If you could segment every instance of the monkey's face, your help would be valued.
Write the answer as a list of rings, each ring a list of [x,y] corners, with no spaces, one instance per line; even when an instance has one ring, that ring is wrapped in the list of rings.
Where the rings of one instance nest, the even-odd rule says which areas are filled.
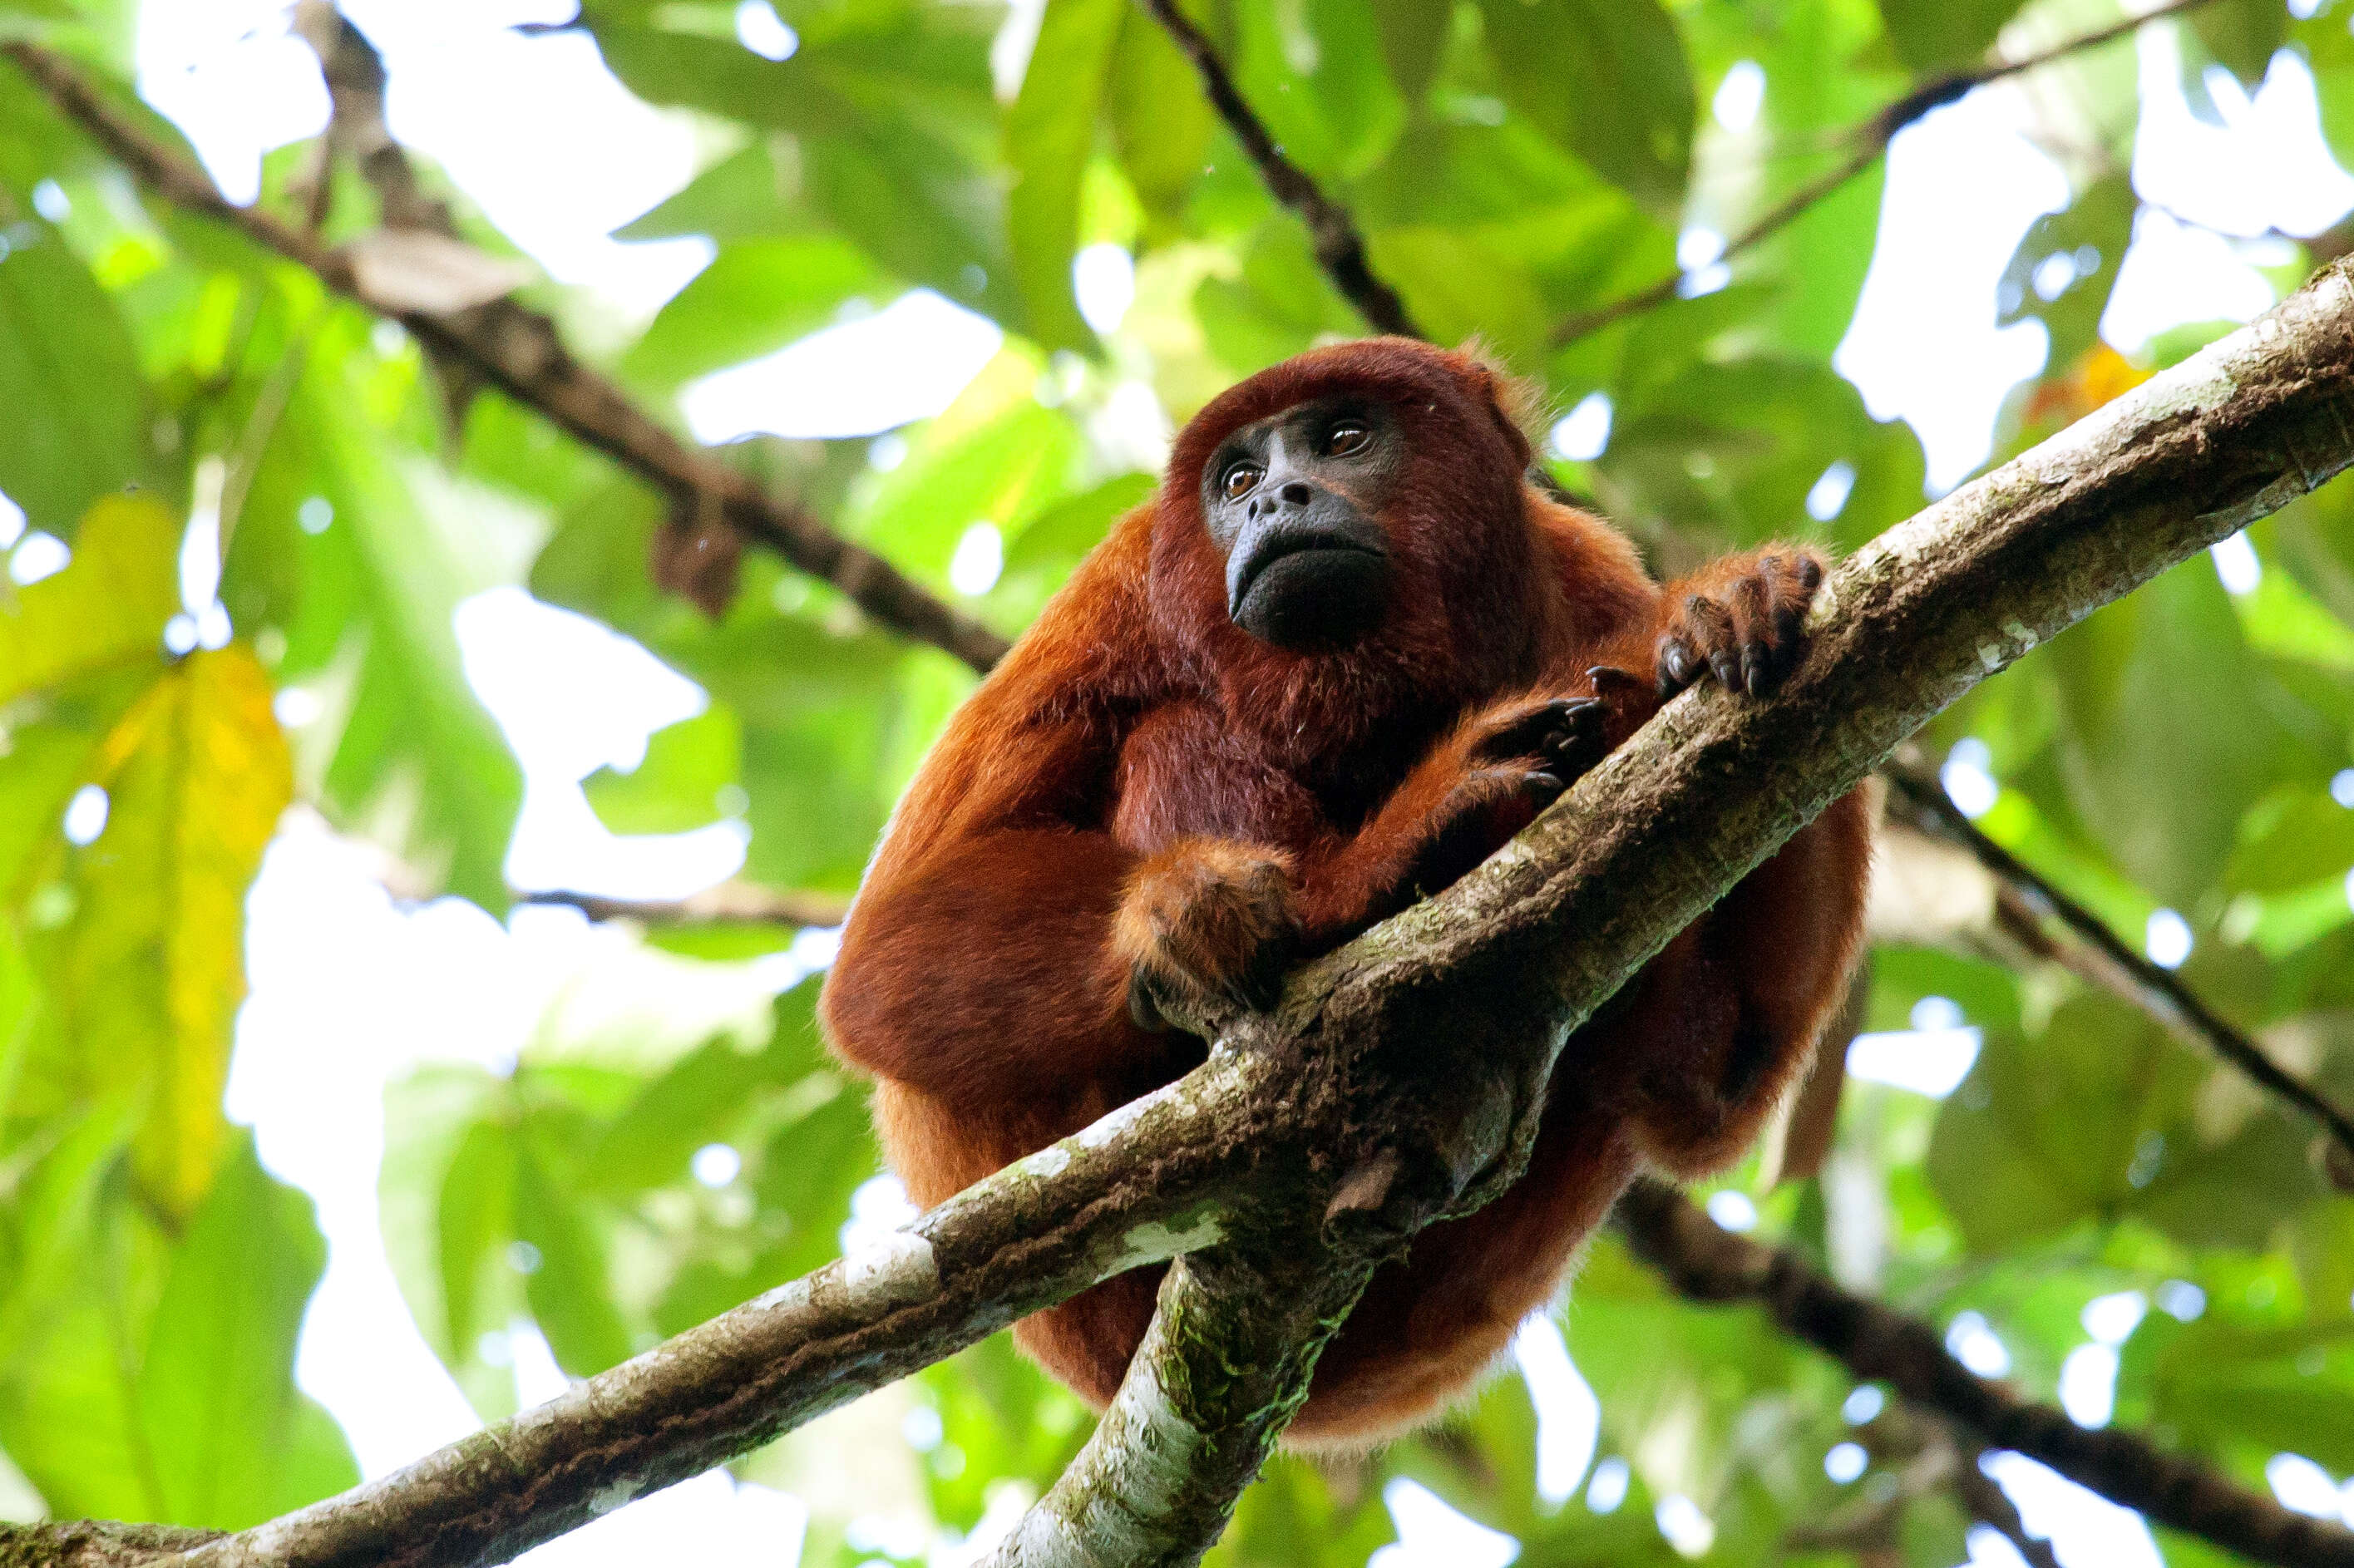
[[[1387,609],[1393,573],[1390,542],[1380,521],[1405,465],[1405,439],[1393,408],[1381,402],[1338,395],[1307,401],[1237,429],[1219,443],[1201,474],[1201,501],[1210,539],[1224,556],[1227,615],[1245,632],[1283,649],[1302,651],[1347,645],[1378,628]]]

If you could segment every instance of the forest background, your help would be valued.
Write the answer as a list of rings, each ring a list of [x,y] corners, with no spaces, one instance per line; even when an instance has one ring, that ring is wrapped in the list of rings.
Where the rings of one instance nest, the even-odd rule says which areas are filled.
[[[0,38],[30,41],[97,89],[79,113],[16,54],[0,67],[0,1515],[245,1526],[394,1467],[819,1264],[907,1214],[810,1012],[831,933],[896,791],[981,664],[1151,482],[1173,426],[1227,383],[1321,340],[1402,323],[1447,344],[1473,335],[1543,390],[1554,476],[1630,529],[1658,566],[1793,533],[1846,550],[2253,316],[2354,243],[2354,3],[2207,0],[2145,21],[2105,1],[1326,0],[1185,7],[1285,160],[1355,231],[1384,296],[1352,283],[1310,198],[1269,182],[1153,11],[1121,1],[348,5],[0,4]],[[2354,1097],[2354,490],[2339,481],[2093,618],[1940,717],[1911,766],[1941,778],[1952,821],[1897,797],[1850,1044],[1758,1155],[1701,1195],[1719,1224],[1793,1247],[1841,1285],[1934,1323],[1969,1369],[2211,1463],[2290,1510],[2354,1521],[2354,1213],[2310,1116],[2258,1088],[2164,997],[2169,976],[2301,1083]],[[1234,1563],[2008,1563],[2052,1545],[2068,1564],[2221,1561],[2013,1454],[1978,1455],[1750,1311],[1691,1306],[1606,1236],[1562,1312],[1523,1332],[1513,1369],[1456,1421],[1355,1467],[1275,1462],[1217,1555]],[[1090,1423],[999,1339],[547,1548],[532,1561],[864,1563],[973,1561],[1055,1478]],[[387,312],[554,334],[590,379],[502,391]],[[119,126],[311,246],[275,249],[93,136]],[[740,528],[665,481],[659,441],[768,497],[773,526]],[[2096,961],[2021,897],[2067,896],[2125,944]],[[880,555],[907,591],[846,593],[829,533]]]

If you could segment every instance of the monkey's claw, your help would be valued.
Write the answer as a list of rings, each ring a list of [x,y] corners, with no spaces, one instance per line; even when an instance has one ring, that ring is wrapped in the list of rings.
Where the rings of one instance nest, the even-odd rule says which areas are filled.
[[[1822,566],[1813,556],[1764,554],[1739,564],[1735,569],[1684,595],[1655,647],[1659,695],[1671,696],[1706,673],[1727,691],[1760,698],[1780,684],[1807,652],[1804,621],[1808,604],[1822,578]]]

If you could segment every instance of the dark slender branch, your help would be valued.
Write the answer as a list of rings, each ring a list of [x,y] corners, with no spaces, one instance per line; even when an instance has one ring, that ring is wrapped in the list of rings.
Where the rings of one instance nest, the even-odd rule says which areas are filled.
[[[2344,1568],[2354,1563],[2354,1531],[2295,1513],[2188,1457],[2171,1455],[2126,1432],[2080,1427],[2057,1408],[2022,1399],[2001,1383],[1977,1377],[1949,1355],[1934,1328],[1840,1289],[1789,1250],[1767,1246],[1724,1231],[1671,1187],[1646,1180],[1622,1198],[1616,1219],[1634,1250],[1686,1298],[1702,1303],[1753,1302],[1764,1307],[1783,1330],[1836,1358],[1861,1381],[1883,1381],[1915,1406],[1955,1422],[1989,1446],[2022,1453],[2148,1518],[2261,1562],[2293,1568]]]
[[[0,48],[65,117],[80,126],[157,198],[228,225],[258,245],[313,272],[334,291],[399,323],[427,349],[460,361],[585,444],[602,451],[686,507],[713,511],[746,537],[775,550],[794,566],[835,586],[875,620],[985,671],[1002,655],[1007,642],[991,630],[937,599],[877,554],[838,535],[803,508],[769,498],[753,480],[688,444],[629,400],[614,383],[572,356],[548,318],[504,298],[440,314],[412,308],[370,287],[351,248],[334,249],[263,209],[229,204],[194,163],[146,132],[111,105],[64,58],[37,45],[13,40]]]
[[[386,229],[416,231],[462,243],[448,203],[427,193],[403,145],[391,134],[386,116],[387,73],[373,43],[328,0],[299,0],[292,11],[292,27],[316,53],[330,99],[330,119],[322,139],[305,221],[314,236],[323,226],[332,204],[335,155],[348,155],[377,197],[381,222]],[[464,359],[429,349],[449,430],[458,433],[482,378]]]
[[[370,41],[327,0],[299,0],[293,10],[293,28],[318,54],[332,108],[325,138],[333,149],[348,154],[378,197],[382,223],[389,228],[428,230],[453,238],[459,236],[448,205],[425,191],[404,148],[390,133],[385,113],[387,77],[381,58]]]
[[[1393,289],[1372,271],[1363,239],[1348,209],[1324,194],[1309,175],[1288,159],[1241,93],[1209,38],[1181,12],[1175,0],[1142,0],[1193,65],[1213,106],[1258,169],[1270,192],[1306,225],[1320,264],[1336,287],[1377,332],[1401,336],[1424,337]]]
[[[1918,766],[1897,765],[1884,770],[1891,785],[1891,808],[1920,830],[1961,844],[1999,879],[1998,920],[2014,936],[2152,1017],[2179,1038],[2209,1050],[2279,1098],[2317,1121],[2340,1147],[2344,1160],[2354,1160],[2354,1118],[2329,1097],[2281,1067],[2251,1037],[2218,1015],[2180,977],[2130,948],[2101,918],[1988,836],[1954,804],[1937,779]],[[2046,920],[2055,921],[2075,939],[2076,949],[2051,942],[2042,933]]]
[[[563,890],[545,890],[520,895],[518,903],[567,906],[579,909],[594,921],[623,919],[655,927],[721,924],[760,924],[810,927],[838,927],[846,916],[850,901],[843,895],[801,890],[778,890],[741,882],[727,882],[679,900],[631,900]]]
[[[2030,1532],[2014,1502],[1981,1467],[1990,1450],[1980,1448],[1973,1451],[1965,1444],[1959,1446],[1952,1489],[1967,1513],[2004,1536],[2031,1568],[2062,1568],[2051,1541]]]
[[[1838,138],[1848,148],[1838,165],[1797,188],[1726,242],[1717,260],[1723,262],[1752,249],[1799,218],[1876,163],[1900,132],[1935,110],[1957,101],[1977,88],[2117,40],[2150,22],[2210,4],[2212,0],[2170,0],[2156,9],[2068,40],[2033,55],[1938,77],[1918,86]],[[1675,296],[1684,276],[1678,271],[1635,293],[1570,318],[1556,326],[1551,341],[1558,347],[1627,318],[1659,306]]]

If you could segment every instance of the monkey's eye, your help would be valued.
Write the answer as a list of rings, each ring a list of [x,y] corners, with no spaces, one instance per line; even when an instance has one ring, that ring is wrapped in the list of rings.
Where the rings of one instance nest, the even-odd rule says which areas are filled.
[[[1222,487],[1225,499],[1235,500],[1248,493],[1259,482],[1263,474],[1263,469],[1255,463],[1238,462],[1225,471]]]
[[[1364,425],[1353,422],[1343,422],[1335,426],[1327,436],[1325,445],[1326,456],[1342,456],[1354,452],[1364,447],[1370,439],[1370,433]]]

